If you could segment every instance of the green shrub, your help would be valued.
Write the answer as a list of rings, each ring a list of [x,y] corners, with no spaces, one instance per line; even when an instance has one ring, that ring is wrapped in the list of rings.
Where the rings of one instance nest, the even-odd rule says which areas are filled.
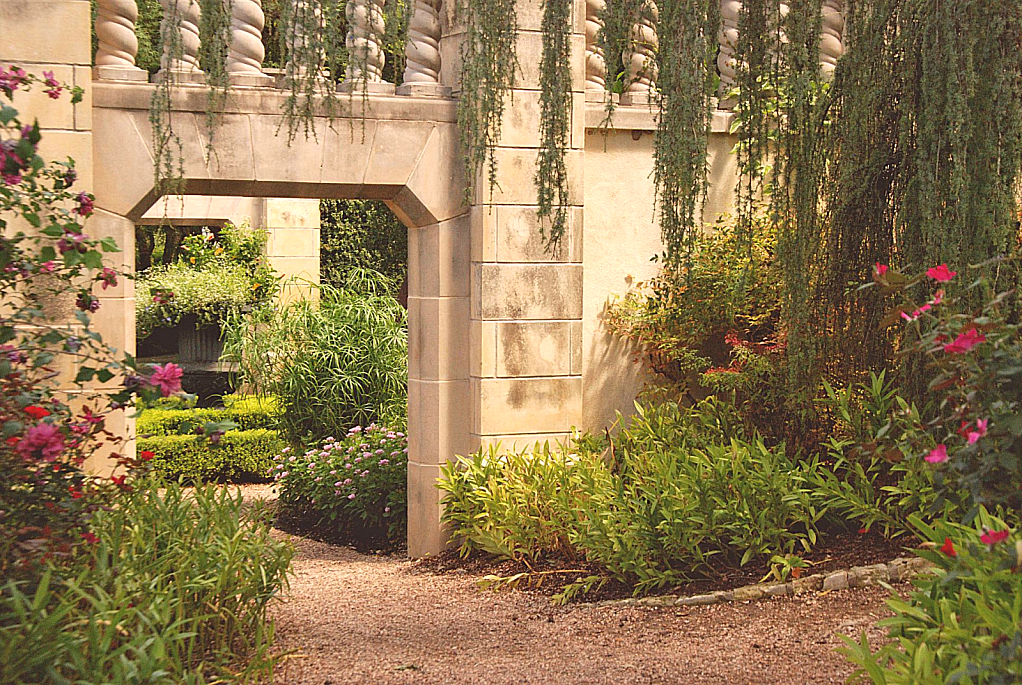
[[[314,517],[313,524],[327,526],[336,533],[354,541],[378,541],[384,538],[395,544],[401,544],[405,539],[407,499],[407,438],[404,433],[373,424],[367,427],[355,426],[339,441],[330,436],[320,445],[312,447],[303,454],[292,454],[288,447],[275,457],[274,478],[280,488],[280,503],[289,515],[301,518]]]
[[[96,537],[69,566],[52,567],[33,584],[8,582],[0,590],[0,682],[16,685],[32,683],[140,683],[179,684],[264,682],[278,658],[273,651],[274,626],[267,616],[268,605],[284,591],[293,550],[288,543],[274,540],[267,518],[253,518],[239,495],[232,497],[226,489],[203,486],[190,491],[173,482],[139,486],[115,507],[102,509],[93,514],[90,534]]]
[[[342,286],[347,282],[349,271],[360,269],[370,269],[380,273],[395,285],[395,293],[407,273],[407,251],[408,229],[400,222],[383,202],[362,200],[323,200],[321,204],[321,246],[320,250],[322,282],[335,286]]]
[[[232,422],[237,425],[238,430],[273,429],[277,420],[278,409],[276,401],[272,398],[262,398],[255,396],[229,396],[224,397],[226,407],[222,409],[211,408],[174,409],[170,408],[144,409],[136,420],[136,431],[139,436],[174,435],[184,432],[191,432],[193,427],[208,422]]]
[[[936,547],[918,552],[936,565],[935,572],[913,580],[915,588],[906,600],[896,595],[887,602],[895,615],[879,623],[888,629],[889,641],[874,652],[863,632],[858,641],[843,636],[846,646],[840,650],[859,668],[852,678],[864,677],[878,685],[942,685],[947,682],[980,685],[1008,685],[1022,682],[1022,539],[1008,535],[1008,527],[1004,522],[987,515],[984,509],[974,528],[944,522],[930,528],[922,519],[914,518],[913,523]]]
[[[344,288],[320,287],[318,302],[299,300],[279,311],[263,310],[249,317],[237,317],[227,328],[224,359],[238,363],[244,382],[261,394],[276,396],[281,410],[278,427],[294,443],[322,440],[341,427],[376,422],[398,425],[403,424],[407,405],[407,313],[376,279],[365,279],[363,271],[353,275],[361,280]]]
[[[702,426],[677,405],[643,410],[631,429],[625,429],[607,454],[545,447],[507,457],[481,453],[442,467],[440,487],[445,493],[445,520],[462,542],[462,553],[477,549],[512,559],[530,562],[549,554],[579,558],[601,569],[602,575],[633,585],[637,594],[711,573],[715,564],[738,566],[812,548],[817,539],[817,524],[824,512],[814,504],[809,481],[817,465],[787,458],[782,447],[769,448],[760,441],[733,439],[702,443],[698,431],[718,431],[712,420]],[[602,579],[585,577],[567,588],[567,595]],[[670,415],[664,420],[657,414],[662,411]]]
[[[259,480],[268,478],[274,457],[284,449],[286,443],[275,431],[263,429],[229,431],[221,436],[217,444],[211,444],[211,440],[198,435],[161,435],[139,438],[137,442],[138,452],[148,451],[153,453],[152,464],[156,472],[172,480],[183,478],[189,481],[255,479]]]

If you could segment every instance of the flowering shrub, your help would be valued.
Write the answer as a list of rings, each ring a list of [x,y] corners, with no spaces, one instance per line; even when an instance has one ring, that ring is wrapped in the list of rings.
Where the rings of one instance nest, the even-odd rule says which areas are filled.
[[[901,294],[904,302],[887,320],[895,320],[895,314],[916,331],[915,339],[907,346],[909,352],[923,358],[928,363],[929,391],[939,405],[937,415],[926,427],[932,440],[921,454],[919,445],[904,451],[935,466],[939,482],[947,492],[962,488],[968,492],[974,506],[1000,506],[1017,511],[1022,510],[1022,382],[1022,329],[1006,322],[1001,311],[1008,294],[987,295],[980,311],[967,310],[963,304],[974,290],[988,291],[987,279],[981,277],[960,291],[962,295],[949,297],[943,288],[953,286],[959,275],[943,264],[911,278],[878,265],[875,273],[878,284]]]
[[[840,650],[859,668],[852,678],[867,677],[875,684],[938,685],[945,683],[1006,684],[1022,682],[1022,540],[1011,541],[1007,525],[982,510],[974,527],[943,523],[931,528],[917,518],[914,526],[933,544],[933,548],[918,553],[936,565],[934,573],[914,580],[915,589],[906,600],[894,595],[888,602],[895,615],[879,623],[889,630],[891,640],[874,652],[863,632],[858,641],[843,636],[846,647]]]
[[[274,479],[280,488],[280,499],[289,515],[313,514],[317,525],[323,524],[355,540],[376,540],[385,536],[391,543],[400,543],[404,537],[406,518],[406,494],[408,441],[404,433],[372,424],[365,428],[355,426],[340,440],[330,437],[302,454],[294,453],[288,447],[279,455],[273,468]]]

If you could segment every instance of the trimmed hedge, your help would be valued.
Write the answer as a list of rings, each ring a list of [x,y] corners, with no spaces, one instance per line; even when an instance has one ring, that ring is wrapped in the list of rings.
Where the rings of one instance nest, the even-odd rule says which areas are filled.
[[[238,425],[238,430],[245,431],[260,429],[273,429],[278,411],[277,404],[273,398],[247,397],[235,397],[224,397],[228,406],[222,409],[212,408],[177,409],[147,409],[142,411],[137,420],[136,431],[139,436],[168,436],[177,435],[184,424],[201,425],[206,422],[232,421]]]
[[[281,453],[287,443],[275,431],[263,429],[230,431],[222,436],[218,445],[211,444],[207,438],[194,435],[157,435],[149,437],[140,437],[137,442],[137,452],[150,451],[155,454],[151,463],[156,472],[174,480],[182,477],[188,481],[268,479],[274,456]]]

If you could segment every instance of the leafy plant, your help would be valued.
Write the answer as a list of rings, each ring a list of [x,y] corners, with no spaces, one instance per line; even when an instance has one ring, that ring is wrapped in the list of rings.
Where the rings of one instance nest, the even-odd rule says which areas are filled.
[[[887,603],[895,614],[878,624],[888,629],[889,641],[874,651],[863,632],[858,641],[842,636],[846,646],[839,650],[858,667],[852,678],[865,678],[878,685],[941,685],[945,683],[971,683],[977,685],[1007,685],[1022,680],[1022,608],[1022,540],[1014,539],[1006,524],[982,510],[973,528],[944,522],[931,527],[916,517],[912,523],[933,544],[933,548],[917,552],[935,565],[934,572],[912,580],[915,588],[905,600],[895,594]]]
[[[293,442],[299,443],[308,438],[321,439],[332,434],[338,426],[386,421],[392,425],[402,422],[406,412],[407,362],[406,312],[388,292],[387,286],[369,272],[351,273],[345,288],[319,287],[319,301],[295,301],[279,311],[264,309],[247,316],[236,316],[227,327],[224,358],[238,363],[243,380],[259,393],[273,395],[280,404],[279,429]]]
[[[351,270],[368,269],[377,272],[394,285],[394,295],[407,275],[408,253],[408,230],[382,202],[361,200],[325,200],[321,202],[320,259],[321,282],[337,287],[345,283]]]
[[[340,440],[328,436],[321,444],[313,446],[303,454],[293,453],[288,447],[275,457],[274,478],[280,489],[280,498],[285,512],[297,517],[314,517],[313,525],[323,525],[352,539],[362,541],[388,540],[396,545],[404,541],[406,527],[408,438],[402,432],[371,424],[367,427],[355,426]]]
[[[275,431],[263,429],[237,430],[229,429],[209,440],[207,435],[187,434],[157,435],[138,438],[137,445],[138,452],[150,455],[151,467],[156,474],[172,480],[181,479],[189,483],[215,481],[226,482],[249,481],[264,481],[269,478],[274,456],[287,444]]]

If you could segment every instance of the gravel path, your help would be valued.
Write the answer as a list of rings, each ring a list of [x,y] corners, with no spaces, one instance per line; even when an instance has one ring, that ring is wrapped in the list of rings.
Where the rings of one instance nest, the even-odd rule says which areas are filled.
[[[280,669],[278,681],[290,685],[445,683],[460,684],[582,683],[779,684],[844,682],[852,669],[834,650],[838,632],[855,635],[866,629],[872,642],[883,636],[870,625],[886,614],[884,589],[864,588],[823,595],[701,607],[655,609],[627,607],[553,607],[547,597],[529,593],[480,591],[469,572],[433,573],[397,556],[376,556],[296,537],[297,553],[290,598],[275,609],[279,642],[294,653]]]

